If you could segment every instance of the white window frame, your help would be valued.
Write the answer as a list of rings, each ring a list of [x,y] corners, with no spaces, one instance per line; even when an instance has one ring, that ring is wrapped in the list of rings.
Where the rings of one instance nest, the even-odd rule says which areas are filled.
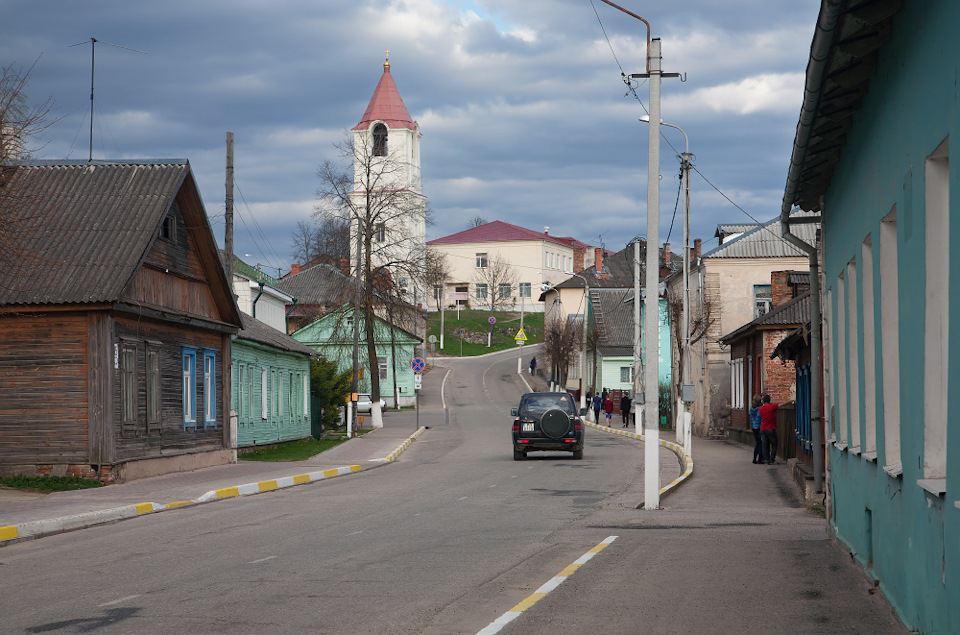
[[[477,283],[475,286],[475,295],[476,299],[481,300],[486,300],[488,296],[488,285],[484,283]]]
[[[880,251],[880,325],[881,331],[880,344],[882,379],[882,400],[884,449],[883,470],[892,477],[899,477],[902,473],[900,415],[899,302],[899,283],[897,233],[897,211],[895,205],[879,225]]]
[[[876,428],[876,398],[877,394],[876,367],[876,341],[875,334],[876,308],[874,290],[872,236],[868,234],[861,247],[861,277],[863,352],[864,366],[863,380],[864,390],[864,436],[862,440],[862,456],[868,460],[875,461],[877,457]]]
[[[485,252],[477,252],[475,255],[475,268],[480,269],[486,269],[488,266],[488,254]]]
[[[265,420],[269,419],[269,401],[268,378],[268,372],[266,368],[261,368],[261,419]]]
[[[848,398],[849,402],[850,442],[850,451],[857,454],[861,452],[860,415],[860,374],[858,288],[857,265],[855,257],[848,262],[846,279],[848,310],[847,316],[848,330],[847,336],[848,352],[848,372],[849,388]]]
[[[527,282],[521,282],[518,286],[518,293],[520,297],[525,298],[531,298],[531,283]]]

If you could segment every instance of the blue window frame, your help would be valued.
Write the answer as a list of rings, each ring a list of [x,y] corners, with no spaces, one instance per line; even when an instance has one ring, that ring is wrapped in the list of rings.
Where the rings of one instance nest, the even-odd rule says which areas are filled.
[[[215,429],[217,424],[216,411],[216,351],[210,350],[203,350],[203,374],[204,428],[214,427]]]
[[[184,428],[196,427],[197,423],[197,348],[182,347],[182,397]]]

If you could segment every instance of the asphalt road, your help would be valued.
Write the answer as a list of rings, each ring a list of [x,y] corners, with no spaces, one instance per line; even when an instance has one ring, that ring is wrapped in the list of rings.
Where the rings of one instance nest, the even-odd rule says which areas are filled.
[[[881,595],[868,593],[868,583],[844,554],[825,540],[824,521],[790,501],[790,483],[777,482],[778,468],[759,467],[757,486],[731,500],[730,490],[744,483],[724,483],[723,463],[712,478],[695,478],[665,499],[662,511],[636,511],[642,497],[643,449],[636,441],[589,430],[584,460],[575,462],[566,454],[543,454],[519,463],[512,460],[508,414],[524,388],[516,374],[516,357],[504,355],[470,360],[450,360],[426,375],[423,409],[440,410],[443,381],[450,423],[431,427],[395,464],[318,484],[199,506],[9,546],[0,551],[0,633],[478,633],[564,571],[569,577],[503,627],[501,633],[829,632],[903,632]],[[672,478],[679,471],[663,450],[663,473]],[[569,566],[593,549],[598,553],[578,568]]]

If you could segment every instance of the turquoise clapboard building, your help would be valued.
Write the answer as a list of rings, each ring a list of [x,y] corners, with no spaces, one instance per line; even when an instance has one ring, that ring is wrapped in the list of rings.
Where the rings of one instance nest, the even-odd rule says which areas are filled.
[[[377,318],[374,327],[381,395],[387,407],[395,407],[394,384],[398,389],[400,407],[415,404],[414,375],[410,362],[415,358],[415,347],[423,342],[420,338],[398,327],[389,325],[384,319]],[[354,339],[353,314],[351,307],[345,307],[341,310],[330,313],[295,332],[292,337],[319,353],[324,358],[336,362],[340,371],[353,369],[353,343]],[[359,364],[363,370],[359,385],[359,393],[371,393],[370,370],[367,363],[368,358],[366,344],[363,338],[364,326],[362,318],[359,325],[361,336],[359,351]],[[394,368],[397,372],[394,383]]]
[[[950,162],[951,136],[960,139],[960,36],[960,4],[954,0],[843,2],[824,0],[811,48],[804,98],[783,206],[796,205],[822,214],[825,395],[824,401],[828,514],[831,532],[875,580],[909,628],[928,633],[960,633],[960,372],[953,372],[951,360],[960,358],[960,247],[960,202],[960,162]]]
[[[245,314],[241,314],[244,328],[232,340],[232,409],[236,414],[238,448],[262,445],[311,437],[310,389],[310,360],[317,353],[289,336]]]

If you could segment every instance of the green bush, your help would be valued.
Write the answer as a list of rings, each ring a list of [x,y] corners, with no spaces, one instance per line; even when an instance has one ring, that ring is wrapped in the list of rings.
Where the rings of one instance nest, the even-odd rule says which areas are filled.
[[[339,426],[341,418],[340,414],[351,388],[351,370],[339,371],[336,363],[321,357],[313,360],[311,364],[311,392],[318,400],[323,412],[322,421],[325,430],[335,429]]]

